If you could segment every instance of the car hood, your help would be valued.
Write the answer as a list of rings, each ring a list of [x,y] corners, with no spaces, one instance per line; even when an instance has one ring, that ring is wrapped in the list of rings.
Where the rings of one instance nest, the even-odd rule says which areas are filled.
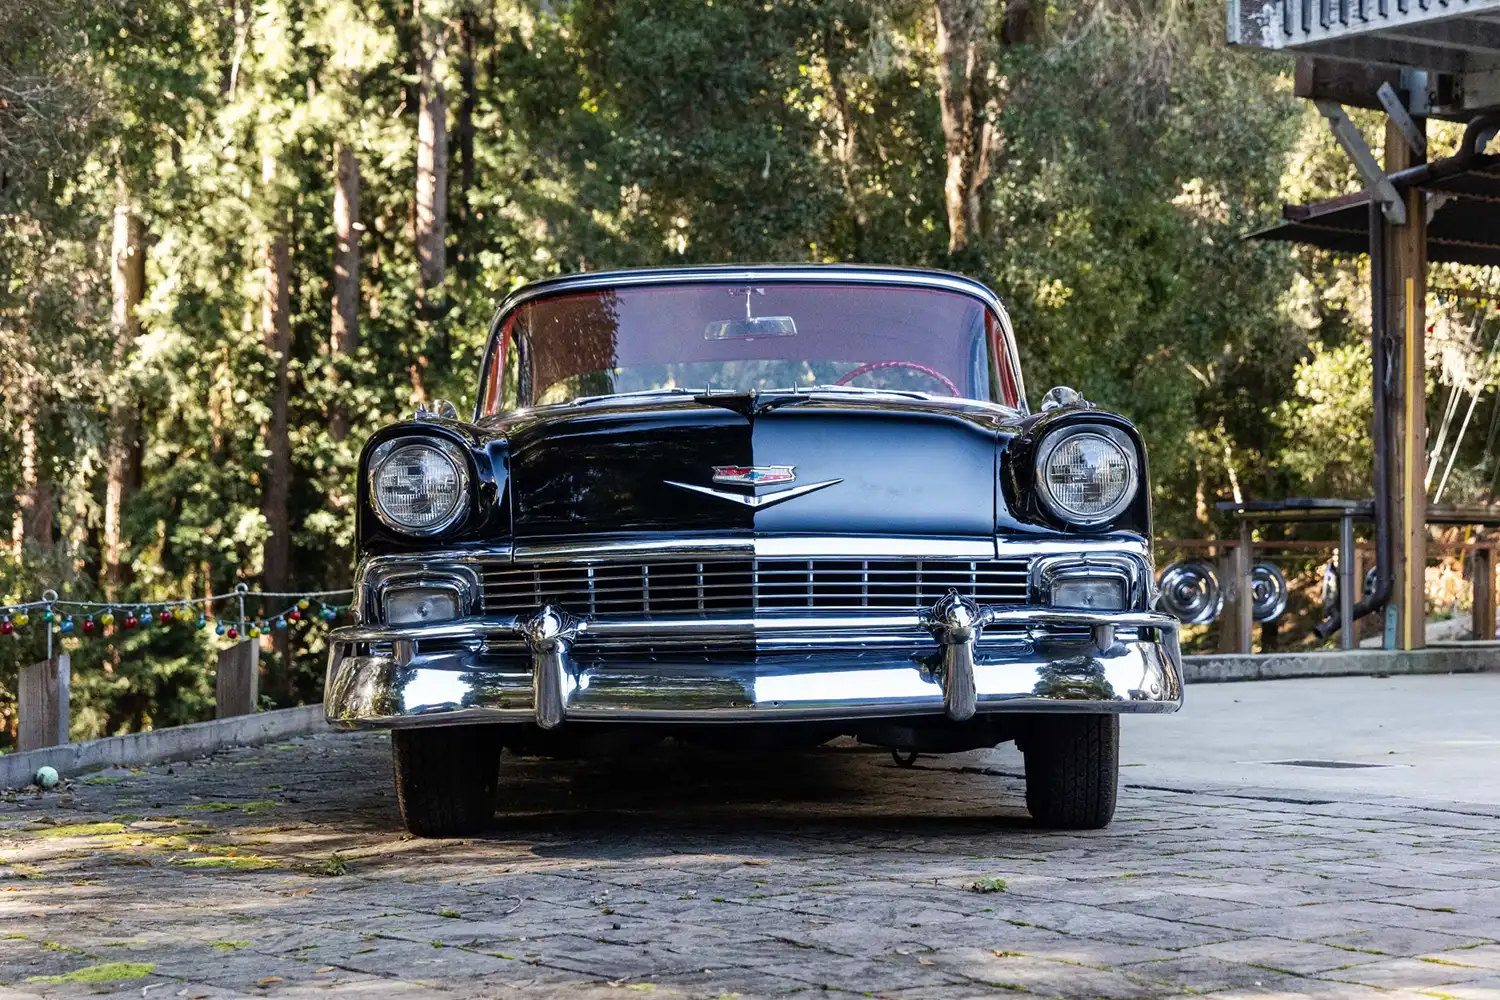
[[[988,536],[995,531],[997,444],[1014,433],[1022,414],[992,405],[956,399],[890,395],[852,396],[814,393],[730,394],[606,398],[508,415],[482,424],[485,433],[508,440],[512,525],[515,538],[643,531],[719,532],[730,530],[782,533]],[[728,482],[737,472],[725,470],[761,470],[762,485]]]

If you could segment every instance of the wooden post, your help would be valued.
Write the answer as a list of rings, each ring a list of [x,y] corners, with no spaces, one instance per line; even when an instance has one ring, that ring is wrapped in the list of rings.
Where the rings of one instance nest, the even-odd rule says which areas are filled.
[[[1238,653],[1246,651],[1240,646],[1239,621],[1239,599],[1237,565],[1237,546],[1230,545],[1221,548],[1216,567],[1224,596],[1223,606],[1218,621],[1219,645],[1217,650],[1221,653]]]
[[[22,668],[18,690],[18,749],[24,751],[69,743],[70,715],[70,656],[62,654],[53,659]]]
[[[1425,358],[1426,206],[1420,189],[1405,191],[1407,223],[1387,226],[1385,324],[1395,348],[1391,355],[1392,383],[1390,397],[1392,471],[1389,494],[1392,517],[1392,579],[1391,604],[1395,617],[1395,648],[1413,649],[1425,646],[1426,472]],[[1387,119],[1385,141],[1385,167],[1388,174],[1422,162],[1394,123]],[[1415,121],[1425,134],[1425,118]]]
[[[1477,545],[1472,554],[1472,584],[1473,588],[1472,635],[1475,640],[1490,640],[1495,638],[1495,598],[1493,548],[1487,544]]]
[[[258,704],[258,663],[259,645],[256,641],[245,639],[219,653],[216,683],[216,718],[222,718],[256,713]]]
[[[1252,644],[1254,623],[1254,596],[1251,584],[1254,561],[1253,526],[1250,520],[1242,517],[1240,523],[1240,538],[1236,553],[1236,585],[1239,598],[1237,606],[1238,617],[1239,651],[1247,654],[1253,652]]]

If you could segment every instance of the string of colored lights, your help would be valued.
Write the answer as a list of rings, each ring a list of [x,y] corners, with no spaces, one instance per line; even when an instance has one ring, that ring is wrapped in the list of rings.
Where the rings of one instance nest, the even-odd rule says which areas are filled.
[[[143,625],[167,626],[177,622],[192,622],[197,630],[204,630],[213,621],[216,634],[234,640],[244,637],[255,638],[272,631],[284,629],[313,615],[332,623],[350,606],[326,598],[352,595],[352,589],[296,592],[252,591],[243,583],[230,592],[190,598],[141,602],[65,600],[50,588],[38,599],[0,605],[0,635],[16,635],[32,623],[32,613],[37,611],[50,641],[52,636],[74,634],[93,635],[100,626],[107,627],[118,624],[127,631]],[[212,613],[209,605],[230,600],[238,601],[237,622]],[[276,600],[289,598],[292,602],[268,615],[264,606],[266,599]],[[245,600],[259,600],[262,606],[252,618],[246,615]]]

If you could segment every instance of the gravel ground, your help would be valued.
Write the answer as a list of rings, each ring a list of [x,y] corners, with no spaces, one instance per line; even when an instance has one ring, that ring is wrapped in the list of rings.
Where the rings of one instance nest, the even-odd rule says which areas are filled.
[[[384,735],[320,735],[179,765],[95,774],[52,793],[18,793],[0,803],[0,996],[290,997],[769,996],[826,991],[911,999],[1017,995],[1124,998],[1186,995],[1500,999],[1500,809],[1346,794],[1177,791],[1127,784],[1112,828],[1088,834],[1045,833],[1029,825],[1014,756],[993,752],[924,759],[902,770],[884,753],[846,746],[773,762],[669,746],[645,758],[605,763],[506,758],[502,816],[488,837],[444,842],[410,839],[398,825]]]

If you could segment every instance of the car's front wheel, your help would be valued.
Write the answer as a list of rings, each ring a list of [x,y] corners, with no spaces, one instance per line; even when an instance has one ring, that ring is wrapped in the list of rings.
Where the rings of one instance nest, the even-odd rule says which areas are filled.
[[[454,837],[481,833],[492,819],[497,805],[498,781],[503,729],[495,725],[463,725],[397,730],[391,733],[394,774],[399,810],[409,832],[423,837]]]
[[[1054,829],[1079,830],[1104,828],[1110,822],[1116,806],[1119,748],[1119,717],[1114,714],[1057,714],[1033,718],[1020,744],[1024,757],[1028,809],[1038,826]]]

